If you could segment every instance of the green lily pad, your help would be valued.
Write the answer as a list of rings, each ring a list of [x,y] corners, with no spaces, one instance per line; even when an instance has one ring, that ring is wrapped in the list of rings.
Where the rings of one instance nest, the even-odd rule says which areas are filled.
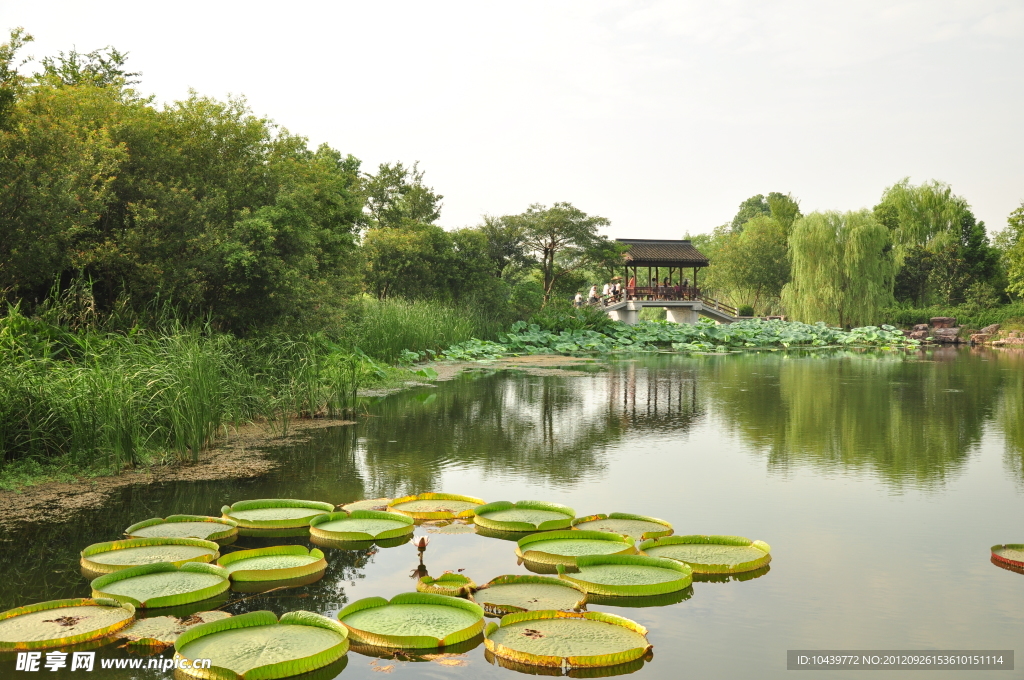
[[[251,530],[273,530],[306,528],[313,517],[334,511],[334,506],[324,502],[290,499],[259,499],[255,500],[240,501],[222,508],[222,517],[237,521],[239,528]]]
[[[246,550],[241,550],[224,555],[218,559],[218,565],[226,569],[232,581],[272,581],[304,577],[324,571],[327,565],[324,555],[319,549],[308,550],[305,546],[286,545]]]
[[[501,616],[515,612],[533,610],[578,610],[586,604],[589,595],[578,586],[556,578],[522,575],[505,575],[496,578],[478,589],[473,598],[483,607],[486,613]]]
[[[496,656],[518,662],[538,666],[583,668],[618,665],[643,657],[652,648],[646,637],[647,630],[641,625],[622,617],[600,612],[569,612],[544,610],[515,613],[503,617],[500,624],[490,623],[485,633],[485,647]]]
[[[475,513],[475,509],[484,504],[483,500],[472,497],[453,494],[437,493],[424,493],[395,499],[388,505],[388,511],[401,513],[419,520],[452,519],[459,517],[472,517]]]
[[[1011,566],[1024,568],[1024,544],[1005,544],[992,546],[991,551],[992,559]]]
[[[478,525],[492,530],[517,532],[526,531],[569,529],[576,512],[568,506],[538,501],[520,501],[514,504],[507,501],[498,501],[479,506],[473,521]]]
[[[231,614],[221,611],[201,611],[186,617],[168,616],[157,616],[144,619],[139,619],[116,634],[119,639],[127,640],[129,644],[144,646],[165,647],[173,644],[180,635],[191,628],[204,623],[230,618]]]
[[[477,636],[483,628],[483,610],[480,606],[459,598],[427,593],[404,593],[394,597],[389,601],[379,597],[364,598],[349,605],[339,612],[338,618],[349,630],[353,641],[381,647],[424,649],[446,646],[465,641]]]
[[[43,602],[10,610],[0,613],[0,650],[33,650],[68,646],[102,638],[132,623],[135,616],[134,606],[107,599],[77,598]]]
[[[341,505],[341,509],[347,512],[362,511],[366,510],[373,511],[386,511],[388,505],[392,502],[391,498],[382,497],[375,499],[367,499]]]
[[[190,562],[180,566],[165,562],[123,569],[94,579],[91,584],[93,597],[106,597],[141,608],[153,608],[183,605],[208,599],[230,589],[227,570],[210,564]]]
[[[164,519],[160,518],[155,518],[134,524],[125,530],[125,534],[130,538],[195,538],[204,540],[217,541],[230,538],[238,534],[237,523],[233,520],[203,516],[179,515],[173,515]]]
[[[614,596],[639,596],[658,595],[684,589],[692,585],[692,569],[687,565],[672,560],[638,555],[592,555],[578,557],[575,562],[580,574],[567,575],[562,564],[558,565],[560,578],[576,585],[589,593]]]
[[[310,536],[322,539],[345,541],[373,540],[394,538],[414,532],[415,526],[414,520],[410,517],[399,513],[377,511],[357,510],[351,513],[339,512],[329,513],[313,518],[310,522]]]
[[[212,668],[206,671],[176,671],[188,677],[210,677],[223,678],[240,676],[262,680],[273,680],[300,674],[328,666],[339,660],[348,650],[348,631],[336,622],[311,612],[300,611],[285,613],[279,621],[273,613],[268,611],[257,611],[199,625],[181,634],[175,642],[175,659],[191,660],[211,658]]]
[[[429,593],[459,597],[469,595],[477,586],[469,577],[456,573],[446,572],[436,579],[428,575],[420,578],[417,582],[416,588],[418,592]]]
[[[109,573],[136,566],[161,562],[170,562],[179,566],[187,562],[211,562],[219,556],[219,547],[217,543],[200,539],[182,538],[140,538],[107,542],[90,545],[81,552],[81,565],[85,570],[99,574]]]
[[[282,588],[292,588],[300,586],[309,585],[315,583],[323,578],[325,574],[325,570],[303,576],[280,580],[243,581],[237,580],[232,581],[231,586],[231,591],[235,593],[259,593]]]
[[[576,528],[581,530],[600,531],[615,533],[628,536],[635,540],[643,540],[667,536],[673,534],[673,528],[671,524],[657,518],[625,513],[612,513],[607,515],[603,514],[598,514],[575,519],[571,524]]]
[[[587,593],[587,605],[608,606],[634,608],[644,608],[670,606],[692,598],[694,592],[693,587],[689,586],[683,589],[663,594],[642,596],[628,596],[606,595],[591,593]]]
[[[771,561],[770,548],[766,543],[735,536],[719,536],[692,535],[688,536],[673,536],[644,541],[640,545],[641,554],[672,559],[689,565],[695,573],[733,573],[751,571],[761,568]]]
[[[634,554],[636,550],[632,540],[613,533],[574,530],[543,532],[533,534],[521,539],[517,543],[516,554],[525,561],[549,564],[575,565],[577,557],[587,555]]]

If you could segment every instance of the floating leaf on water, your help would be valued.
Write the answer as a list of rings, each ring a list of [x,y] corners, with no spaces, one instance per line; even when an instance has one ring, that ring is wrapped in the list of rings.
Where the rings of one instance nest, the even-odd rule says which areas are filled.
[[[453,494],[437,493],[423,493],[394,499],[388,507],[388,511],[401,513],[419,520],[450,519],[458,517],[473,517],[476,508],[484,504],[483,500],[472,497]]]
[[[685,589],[692,585],[692,570],[688,565],[668,559],[638,555],[590,555],[577,557],[576,564],[580,574],[566,574],[563,565],[558,565],[560,578],[578,586],[588,593],[622,597],[659,595]]]
[[[130,538],[196,538],[205,540],[216,541],[230,538],[238,534],[237,524],[234,520],[204,516],[182,515],[173,515],[166,518],[154,518],[137,523],[125,529],[125,534]]]
[[[389,601],[379,597],[364,598],[349,605],[339,612],[338,619],[349,629],[352,640],[373,646],[421,649],[444,647],[469,640],[477,636],[483,628],[483,610],[480,606],[460,598],[418,592],[397,595]]]
[[[643,626],[625,618],[601,612],[571,612],[544,610],[513,613],[502,618],[500,624],[490,623],[485,632],[485,646],[496,656],[521,663],[550,667],[588,667],[611,666],[629,662],[644,656],[652,648],[646,637],[647,631]]]
[[[431,523],[424,522],[423,525],[428,533],[449,535],[477,533],[477,525],[456,520],[435,525]]]
[[[1019,568],[1024,568],[1024,544],[1004,544],[992,546],[991,551],[992,559],[1007,565]]]
[[[293,588],[310,584],[315,583],[323,578],[326,570],[322,570],[308,575],[288,579],[278,580],[243,581],[236,580],[231,582],[231,591],[235,593],[258,593],[285,588]]]
[[[629,554],[637,553],[632,540],[617,534],[602,532],[573,530],[544,532],[533,534],[521,539],[517,543],[516,554],[525,561],[546,564],[559,564],[575,566],[577,557],[584,555]]]
[[[681,590],[658,595],[638,596],[625,596],[603,595],[595,593],[587,593],[587,605],[624,607],[629,608],[643,608],[668,606],[680,603],[693,597],[694,588],[690,586]]]
[[[365,541],[390,539],[412,533],[415,529],[415,521],[409,516],[393,512],[362,510],[356,510],[350,513],[342,512],[327,513],[313,518],[310,522],[310,533],[311,537],[336,541]]]
[[[311,612],[295,611],[283,615],[279,621],[273,613],[268,611],[257,611],[199,625],[181,634],[175,642],[175,659],[212,659],[212,669],[224,675],[215,675],[205,671],[177,671],[187,677],[235,677],[231,675],[268,680],[296,675],[328,666],[339,660],[348,650],[348,634],[345,628],[335,621]]]
[[[222,508],[223,517],[237,522],[241,529],[294,529],[308,526],[311,519],[318,515],[332,512],[335,508],[332,504],[316,501],[289,499],[260,499],[241,501]]]
[[[461,597],[469,594],[478,587],[469,577],[456,573],[445,573],[436,579],[430,576],[423,576],[418,580],[416,588],[418,592]]]
[[[198,625],[231,617],[231,614],[220,611],[202,611],[187,617],[165,616],[159,616],[137,620],[131,625],[118,632],[117,637],[135,645],[145,645],[157,647],[171,646],[178,637],[187,630]]]
[[[521,501],[514,503],[506,501],[498,501],[479,506],[473,521],[478,525],[492,530],[518,532],[544,530],[570,529],[575,512],[572,508],[563,505],[538,501]]]
[[[702,535],[674,536],[644,541],[639,546],[642,554],[672,559],[690,565],[695,573],[735,573],[756,570],[771,562],[770,547],[766,543],[736,536]]]
[[[707,583],[717,583],[742,582],[759,578],[767,574],[770,570],[770,564],[750,571],[728,573],[694,573],[693,578],[694,582]]]
[[[0,613],[0,650],[30,650],[63,647],[102,638],[132,623],[135,616],[134,606],[103,598],[76,598],[48,601],[13,609]]]
[[[669,522],[657,518],[627,513],[612,513],[607,515],[603,514],[592,515],[573,520],[572,526],[579,530],[601,531],[615,533],[628,536],[635,540],[643,540],[667,536],[673,534],[673,527]]]
[[[298,578],[322,572],[328,567],[323,553],[318,549],[309,550],[305,546],[285,545],[232,552],[219,558],[217,564],[226,569],[232,581],[273,581]]]
[[[367,499],[341,505],[341,509],[350,513],[354,511],[361,510],[386,511],[388,505],[392,502],[391,498],[382,497],[375,499]]]
[[[481,525],[476,525],[475,533],[480,536],[513,542],[517,542],[522,538],[537,533],[537,531],[517,532],[495,530],[489,529]]]
[[[577,585],[560,579],[541,576],[519,575],[504,575],[494,579],[478,589],[473,598],[482,606],[487,614],[503,616],[513,612],[533,610],[579,610],[586,604],[588,597],[587,593]]]
[[[245,537],[266,538],[292,538],[309,537],[310,533],[308,526],[276,529],[262,529],[239,527],[238,532],[239,536]]]
[[[170,562],[179,566],[187,562],[211,562],[219,556],[219,545],[211,541],[187,538],[138,538],[99,543],[88,546],[81,553],[81,566],[89,572],[100,574],[109,573],[136,566],[161,562]]]
[[[167,562],[163,562],[124,569],[99,577],[91,582],[93,598],[105,597],[130,604],[137,608],[155,608],[182,605],[209,599],[229,589],[228,572],[224,568],[204,563],[190,562],[180,566]]]

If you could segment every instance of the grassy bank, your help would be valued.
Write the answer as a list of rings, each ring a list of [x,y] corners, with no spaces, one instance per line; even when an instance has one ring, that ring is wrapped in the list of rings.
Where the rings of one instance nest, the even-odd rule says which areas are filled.
[[[959,325],[966,328],[979,329],[994,323],[1015,328],[1024,327],[1024,302],[1020,301],[1008,304],[984,307],[968,304],[953,306],[935,306],[918,308],[908,307],[894,307],[883,310],[883,322],[902,327],[907,327],[917,324],[928,323],[929,319],[942,316],[955,317]]]

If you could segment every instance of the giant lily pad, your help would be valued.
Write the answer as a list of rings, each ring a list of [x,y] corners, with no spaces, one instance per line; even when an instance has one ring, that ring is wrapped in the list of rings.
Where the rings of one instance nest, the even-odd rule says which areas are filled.
[[[483,500],[472,497],[452,494],[438,493],[424,493],[394,499],[388,506],[388,511],[401,513],[419,520],[450,519],[461,517],[472,517],[475,513],[476,508],[484,504]]]
[[[418,580],[416,588],[418,592],[429,593],[459,597],[469,595],[477,586],[469,577],[456,573],[446,572],[436,579],[428,575],[422,577]]]
[[[315,548],[310,550],[303,546],[285,545],[232,552],[221,557],[217,563],[226,569],[232,581],[273,581],[298,578],[324,571],[327,565],[323,552]]]
[[[474,597],[488,614],[502,616],[515,612],[534,610],[578,610],[586,604],[588,596],[584,590],[575,584],[555,578],[525,575],[504,575],[494,579],[477,590]]]
[[[212,598],[230,588],[227,570],[210,564],[191,562],[178,566],[168,562],[163,562],[124,569],[99,577],[91,582],[93,597],[106,597],[141,608],[153,608],[183,605]]]
[[[166,518],[154,518],[134,524],[126,529],[124,533],[130,538],[194,538],[213,541],[221,541],[238,535],[237,524],[234,520],[206,516],[184,515],[173,515]]]
[[[672,525],[666,521],[656,518],[640,515],[624,513],[612,513],[607,515],[603,514],[597,514],[575,519],[571,524],[576,528],[582,530],[611,532],[627,536],[635,540],[648,539],[671,535],[673,531]]]
[[[401,513],[363,510],[357,510],[350,513],[340,512],[330,513],[314,517],[310,522],[310,533],[313,538],[337,541],[368,541],[395,538],[411,533],[415,530],[415,521],[410,517]]]
[[[639,659],[652,648],[646,637],[647,629],[629,619],[601,612],[570,612],[544,610],[513,613],[502,618],[500,624],[490,623],[485,633],[485,647],[496,656],[527,664],[550,667],[590,667],[611,666]]]
[[[672,592],[657,595],[639,596],[624,596],[604,595],[593,593],[587,593],[587,605],[638,608],[661,607],[677,604],[691,598],[694,592],[693,587],[689,587]]]
[[[0,613],[0,650],[29,650],[68,646],[102,638],[128,625],[134,620],[135,610],[133,606],[108,599],[77,598],[43,602],[10,610]]]
[[[673,536],[645,541],[640,544],[641,553],[656,557],[668,558],[690,565],[695,573],[733,573],[749,571],[761,568],[770,562],[770,546],[763,542],[735,536],[699,535]]]
[[[178,566],[188,562],[211,562],[219,556],[219,547],[217,543],[205,540],[186,538],[140,538],[107,542],[90,545],[81,552],[81,566],[87,571],[99,574],[109,573],[136,566],[161,562],[170,562]]]
[[[379,597],[364,598],[349,605],[339,612],[338,618],[349,630],[353,641],[376,646],[421,649],[442,647],[466,641],[478,635],[483,628],[483,610],[480,606],[463,599],[441,595],[417,592],[397,595],[389,601]]]
[[[359,510],[386,511],[388,505],[392,502],[391,498],[382,497],[375,499],[366,499],[345,504],[341,506],[341,509],[349,513]]]
[[[241,529],[258,531],[298,529],[308,528],[311,518],[334,511],[334,506],[328,503],[315,501],[288,499],[261,499],[255,500],[240,501],[222,508],[222,514],[224,518],[236,521]]]
[[[136,620],[133,624],[122,629],[117,634],[118,638],[126,641],[132,645],[162,648],[172,645],[180,635],[190,628],[206,623],[223,619],[230,618],[231,614],[220,611],[201,611],[185,617],[180,617],[169,615]]]
[[[641,596],[658,595],[685,589],[692,584],[692,569],[687,565],[668,559],[636,555],[587,555],[576,558],[576,564],[580,574],[566,575],[563,565],[558,565],[560,578],[573,583],[589,593],[612,596]]]
[[[1004,544],[992,546],[991,551],[992,560],[1017,568],[1024,568],[1024,544]]]
[[[584,555],[635,554],[636,550],[632,540],[617,534],[601,532],[573,530],[544,532],[526,536],[517,542],[516,554],[524,560],[544,564],[559,564],[575,566],[577,557]]]
[[[514,504],[507,501],[498,501],[479,506],[476,510],[475,523],[488,529],[499,531],[521,532],[526,531],[570,529],[575,512],[571,507],[538,501],[520,501]]]
[[[348,631],[335,621],[311,612],[297,611],[284,614],[279,621],[271,611],[257,611],[197,626],[181,634],[175,642],[175,659],[188,660],[190,666],[194,659],[212,659],[212,668],[205,670],[178,670],[186,677],[213,678],[256,678],[260,680],[275,680],[311,671],[330,665],[342,657],[348,650]]]

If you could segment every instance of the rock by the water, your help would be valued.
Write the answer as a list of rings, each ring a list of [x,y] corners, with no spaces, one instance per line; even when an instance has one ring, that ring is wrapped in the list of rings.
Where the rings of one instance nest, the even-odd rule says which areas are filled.
[[[952,344],[960,342],[959,334],[961,329],[957,327],[937,327],[931,332],[935,342],[947,344]]]
[[[993,335],[1000,330],[1000,324],[992,324],[983,328],[979,331],[982,333]]]
[[[930,319],[930,326],[935,329],[950,329],[956,327],[956,317],[934,317]]]
[[[970,335],[970,344],[974,345],[977,344],[982,344],[986,343],[991,340],[992,335],[988,333],[976,333]]]
[[[913,326],[912,331],[926,331],[926,333],[929,329],[929,325],[927,324],[917,324]]]

